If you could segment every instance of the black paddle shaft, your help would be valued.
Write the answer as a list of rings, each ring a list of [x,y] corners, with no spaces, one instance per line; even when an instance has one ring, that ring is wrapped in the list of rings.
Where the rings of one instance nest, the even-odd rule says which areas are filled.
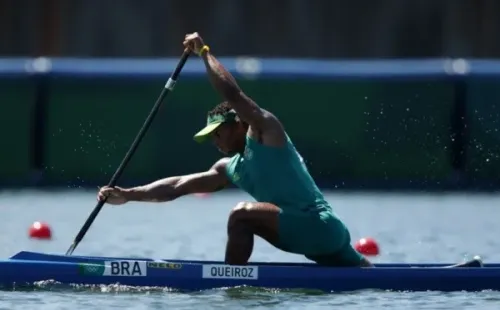
[[[187,48],[182,55],[175,69],[168,80],[158,98],[147,118],[121,163],[112,177],[108,185],[110,187],[114,187],[126,166],[136,150],[143,137],[149,128],[161,105],[164,98],[174,87],[180,73],[190,54],[190,52]],[[105,199],[98,202],[94,209],[75,238],[74,241],[66,253],[66,255],[71,255],[77,246],[83,238],[107,200]]]

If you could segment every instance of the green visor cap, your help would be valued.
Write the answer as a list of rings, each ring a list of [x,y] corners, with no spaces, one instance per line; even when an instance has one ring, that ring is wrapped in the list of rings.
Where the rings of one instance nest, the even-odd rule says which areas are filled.
[[[207,124],[204,128],[194,135],[194,140],[199,143],[205,142],[210,136],[212,132],[222,124],[226,122],[234,121],[236,117],[236,112],[233,110],[231,110],[226,113],[222,114],[217,114],[207,117]]]

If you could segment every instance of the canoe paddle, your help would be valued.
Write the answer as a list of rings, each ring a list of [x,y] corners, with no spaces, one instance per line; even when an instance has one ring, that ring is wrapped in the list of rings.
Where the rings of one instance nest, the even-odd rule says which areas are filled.
[[[108,187],[113,187],[116,185],[117,181],[136,150],[143,137],[149,128],[161,105],[166,95],[173,90],[180,73],[190,54],[190,50],[185,49],[175,69],[167,81],[157,100],[129,149],[124,158],[109,182]],[[83,238],[105,203],[106,199],[98,202],[94,209],[75,238],[72,244],[66,253],[66,255],[71,255],[80,242]]]

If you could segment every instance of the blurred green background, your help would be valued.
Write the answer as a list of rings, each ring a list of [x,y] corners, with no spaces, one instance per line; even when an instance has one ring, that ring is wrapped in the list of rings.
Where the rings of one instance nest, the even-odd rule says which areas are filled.
[[[467,80],[466,104],[467,138],[464,143],[465,161],[461,167],[453,166],[454,119],[457,100],[454,80],[425,78],[397,80],[355,79],[269,78],[239,78],[240,86],[263,107],[275,113],[281,120],[321,186],[343,188],[430,188],[462,185],[493,184],[499,172],[498,131],[500,88],[497,81]],[[4,185],[93,186],[107,183],[123,158],[163,87],[165,77],[128,78],[124,76],[106,77],[51,76],[44,85],[42,96],[32,76],[20,77],[2,77],[0,87],[3,98],[0,110],[3,120],[0,124],[4,143],[3,159],[0,163],[0,182]],[[120,180],[119,184],[136,184],[167,176],[183,174],[206,169],[220,156],[210,144],[198,145],[192,139],[192,135],[204,125],[206,112],[220,101],[206,77],[186,75],[169,96]],[[33,126],[37,116],[41,126]],[[35,103],[44,108],[35,111]]]

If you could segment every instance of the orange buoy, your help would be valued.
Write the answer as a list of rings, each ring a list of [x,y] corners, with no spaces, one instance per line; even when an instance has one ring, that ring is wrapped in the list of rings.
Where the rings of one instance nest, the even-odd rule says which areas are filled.
[[[355,249],[360,253],[367,256],[375,256],[379,255],[380,250],[378,245],[376,241],[372,238],[367,237],[369,238],[363,238],[358,241],[355,245]]]
[[[51,229],[49,225],[43,222],[35,221],[31,226],[29,230],[29,234],[30,238],[43,239],[50,239],[52,238],[52,234]]]

